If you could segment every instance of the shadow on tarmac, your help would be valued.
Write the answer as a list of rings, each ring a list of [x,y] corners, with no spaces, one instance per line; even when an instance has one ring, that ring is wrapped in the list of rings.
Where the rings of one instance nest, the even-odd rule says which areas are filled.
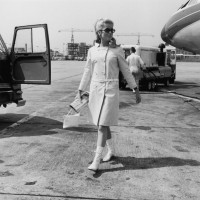
[[[27,116],[26,114],[16,114],[10,113],[8,114],[0,114],[0,131],[9,126],[13,124],[14,123],[15,123],[20,120]]]
[[[1,121],[0,128],[0,138],[5,137],[11,137],[13,136],[17,137],[28,136],[47,135],[56,134],[57,132],[53,130],[58,129],[62,129],[62,122],[49,118],[42,117],[36,116],[32,117],[31,119],[26,121],[26,116],[27,118],[31,117],[29,115],[21,114],[11,114],[13,113],[9,114],[0,115],[0,123]],[[26,122],[22,122],[24,126],[19,126],[21,125],[20,120],[24,120]]]
[[[200,87],[197,83],[193,82],[187,82],[175,81],[175,84],[169,86],[168,89],[170,88],[173,89],[188,89],[192,87],[192,88],[196,88]]]
[[[82,126],[79,127],[65,128],[65,130],[76,132],[85,133],[97,132],[99,130],[95,127],[90,125],[87,125],[88,127],[82,125]]]
[[[29,115],[23,114],[16,114],[10,113],[8,114],[0,114],[0,131],[6,128],[14,123],[15,123],[20,120]]]
[[[186,159],[182,159],[174,157],[163,157],[153,158],[155,157],[139,158],[132,157],[128,156],[130,157],[114,157],[111,162],[110,160],[110,165],[116,165],[120,164],[124,166],[120,167],[116,167],[107,169],[101,169],[97,171],[98,172],[93,175],[96,178],[100,177],[103,173],[118,171],[127,170],[137,170],[157,168],[168,167],[175,167],[188,165],[191,166],[200,166],[200,162],[196,161],[197,160]]]

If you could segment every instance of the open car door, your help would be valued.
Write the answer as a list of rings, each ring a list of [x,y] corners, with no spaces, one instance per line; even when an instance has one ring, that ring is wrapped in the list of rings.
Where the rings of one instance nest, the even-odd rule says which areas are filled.
[[[10,57],[11,59],[11,64],[12,82],[19,84],[51,84],[51,70],[50,49],[48,31],[47,24],[38,24],[36,25],[32,25],[15,27],[15,29],[12,46]]]

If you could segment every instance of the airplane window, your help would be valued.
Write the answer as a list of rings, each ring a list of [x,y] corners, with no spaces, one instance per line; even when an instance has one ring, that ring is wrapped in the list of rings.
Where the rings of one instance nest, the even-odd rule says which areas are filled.
[[[200,3],[200,0],[190,0],[188,1],[179,8],[178,10],[185,8],[187,6],[189,6],[194,5]]]
[[[188,6],[193,5],[199,3],[200,3],[200,0],[190,0],[188,4]]]
[[[188,1],[179,8],[178,10],[183,9],[185,7],[186,7],[190,0]]]

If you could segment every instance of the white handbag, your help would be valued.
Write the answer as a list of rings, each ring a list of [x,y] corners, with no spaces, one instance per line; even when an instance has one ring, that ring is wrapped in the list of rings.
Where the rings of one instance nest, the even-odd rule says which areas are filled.
[[[80,122],[80,113],[83,109],[84,108],[87,106],[89,99],[89,92],[84,92],[81,96],[81,102],[77,97],[70,105],[71,109],[69,111],[67,115],[64,115],[63,125],[63,129],[73,127],[78,127]]]
[[[71,111],[68,111],[70,112],[66,115],[64,115],[63,125],[63,129],[73,127],[78,127],[80,123],[80,113],[72,114],[71,115]]]

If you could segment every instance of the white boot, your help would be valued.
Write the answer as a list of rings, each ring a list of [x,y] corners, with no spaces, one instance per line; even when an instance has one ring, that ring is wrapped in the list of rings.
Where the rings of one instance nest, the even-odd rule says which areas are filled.
[[[98,146],[97,147],[94,159],[92,163],[88,168],[88,169],[93,171],[97,171],[101,160],[101,157],[103,150],[104,147]]]
[[[112,146],[111,142],[112,144],[111,139],[110,139],[106,141],[106,143],[108,151],[104,158],[103,157],[103,162],[107,162],[111,160],[111,159],[114,154]]]

